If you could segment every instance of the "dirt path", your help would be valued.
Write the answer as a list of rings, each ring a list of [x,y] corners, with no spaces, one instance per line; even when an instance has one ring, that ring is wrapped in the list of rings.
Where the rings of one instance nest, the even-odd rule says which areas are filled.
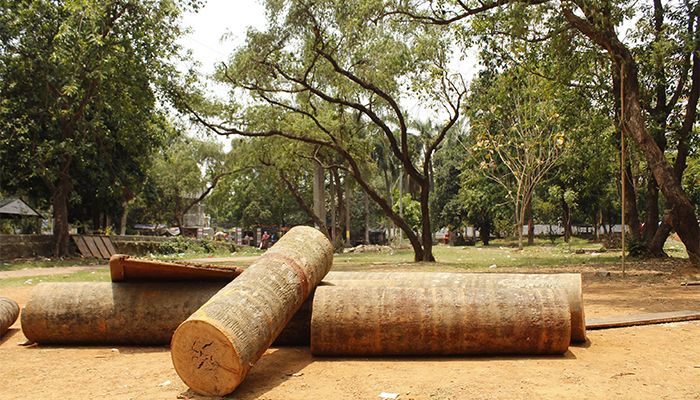
[[[255,366],[246,380],[230,398],[242,400],[253,399],[377,399],[381,391],[399,393],[400,399],[700,399],[700,351],[696,348],[700,334],[700,322],[690,322],[589,332],[589,342],[581,346],[572,346],[564,356],[540,357],[338,358],[313,357],[306,348],[270,349]],[[0,381],[0,399],[176,399],[204,399],[190,392],[174,371],[168,349],[163,347],[52,347],[48,346],[22,347],[17,345],[24,338],[17,322],[8,335],[0,340],[0,358],[3,372]],[[584,297],[587,317],[700,308],[700,287],[681,287],[684,275],[650,268],[638,270],[625,279],[614,273],[609,276],[593,268],[584,274]],[[27,287],[0,288],[0,295],[15,298],[21,305],[27,301],[31,288]]]

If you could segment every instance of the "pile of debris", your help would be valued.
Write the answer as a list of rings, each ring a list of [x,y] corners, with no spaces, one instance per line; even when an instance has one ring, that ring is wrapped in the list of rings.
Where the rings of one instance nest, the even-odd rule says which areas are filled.
[[[247,269],[187,265],[140,260],[116,255],[110,261],[113,283],[45,283],[37,286],[22,312],[22,330],[29,341],[50,344],[111,344],[149,345],[170,343],[174,368],[184,382],[199,394],[221,396],[230,393],[244,380],[250,369],[271,345],[309,345],[312,353],[321,356],[450,355],[524,354],[533,355],[564,354],[571,342],[586,340],[580,274],[503,274],[330,272],[333,258],[333,246],[318,230],[296,226]]]
[[[393,254],[394,252],[393,248],[389,246],[381,245],[364,245],[362,244],[357,246],[343,249],[343,253],[386,253]]]

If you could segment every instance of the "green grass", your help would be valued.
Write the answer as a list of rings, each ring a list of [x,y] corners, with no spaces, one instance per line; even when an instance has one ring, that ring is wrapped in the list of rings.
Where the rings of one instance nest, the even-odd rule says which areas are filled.
[[[182,260],[206,258],[223,257],[257,256],[264,252],[254,247],[248,246],[239,246],[234,253],[224,249],[217,249],[210,252],[202,251],[181,253],[169,254],[149,254],[148,258],[167,261],[174,260]]]
[[[600,264],[617,263],[620,259],[620,251],[600,252],[600,245],[575,242],[570,245],[550,244],[546,245],[542,243],[534,246],[526,246],[521,252],[515,247],[508,247],[512,243],[504,241],[494,241],[490,246],[470,246],[458,247],[439,245],[433,248],[434,255],[437,261],[435,268],[445,267],[463,269],[472,269],[487,268],[493,265],[497,267],[549,267],[559,265],[584,264]],[[411,249],[396,250],[393,254],[385,253],[352,253],[337,255],[334,260],[335,269],[358,267],[363,265],[376,266],[395,264],[412,264],[413,258],[413,253]],[[575,249],[588,249],[586,254],[576,254]]]
[[[575,238],[568,244],[560,240],[553,243],[547,240],[537,240],[535,245],[526,247],[521,251],[517,249],[515,240],[493,240],[490,246],[470,246],[458,247],[439,245],[433,248],[437,263],[413,263],[413,251],[409,248],[398,249],[391,252],[356,253],[338,254],[334,257],[334,270],[362,270],[399,268],[404,269],[413,268],[432,271],[453,270],[488,269],[494,265],[498,268],[520,268],[532,270],[539,267],[548,268],[559,266],[594,264],[599,265],[620,263],[621,254],[619,250],[601,251],[601,245]],[[34,285],[41,282],[74,281],[109,281],[109,271],[102,268],[94,271],[83,271],[67,274],[0,279],[0,287],[30,285]],[[44,260],[3,263],[1,270],[15,270],[27,268],[43,268],[104,263],[96,260],[74,259],[56,261]],[[244,247],[235,253],[225,252],[206,253],[194,252],[170,256],[156,256],[155,258],[166,260],[184,260],[198,258],[259,255],[263,252],[253,247]],[[671,256],[678,258],[688,258],[682,243],[670,239],[666,244],[665,250]],[[576,254],[577,250],[584,250],[584,254]],[[637,261],[633,259],[628,260],[632,263]],[[236,264],[248,264],[240,262]]]
[[[107,261],[94,259],[82,258],[77,258],[61,259],[57,260],[53,259],[41,258],[43,259],[10,261],[0,262],[0,271],[7,271],[37,268],[48,268],[74,266],[97,265],[102,265],[107,263]]]
[[[15,278],[0,279],[0,287],[25,286],[33,286],[43,282],[106,282],[110,281],[110,275],[109,271],[105,269],[93,271],[81,271],[72,273],[55,275],[46,275],[29,277]]]

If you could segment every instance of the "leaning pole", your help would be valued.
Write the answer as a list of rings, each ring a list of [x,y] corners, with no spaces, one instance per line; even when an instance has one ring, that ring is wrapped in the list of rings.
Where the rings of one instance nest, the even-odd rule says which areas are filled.
[[[183,381],[196,392],[207,395],[221,396],[232,392],[244,379],[250,369],[259,359],[332,266],[333,247],[326,237],[316,229],[300,226],[292,229],[245,271],[215,295],[176,329],[171,344],[171,355],[175,369]]]

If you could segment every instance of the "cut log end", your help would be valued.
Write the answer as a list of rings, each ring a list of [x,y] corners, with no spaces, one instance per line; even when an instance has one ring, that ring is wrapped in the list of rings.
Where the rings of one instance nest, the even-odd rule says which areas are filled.
[[[12,326],[17,319],[19,314],[19,307],[17,303],[13,300],[5,297],[0,297],[0,338],[6,333],[10,326]]]
[[[240,363],[240,358],[228,337],[218,328],[207,322],[199,320],[189,320],[180,325],[173,336],[171,347],[172,360],[177,373],[180,377],[190,388],[199,393],[211,396],[222,396],[231,392],[237,387],[244,378],[246,370]]]

